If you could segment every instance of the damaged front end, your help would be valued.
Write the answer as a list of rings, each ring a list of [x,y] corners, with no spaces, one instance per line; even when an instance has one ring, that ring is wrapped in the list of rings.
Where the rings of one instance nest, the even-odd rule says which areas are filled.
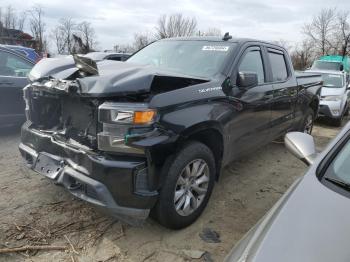
[[[146,103],[136,102],[125,97],[99,98],[80,95],[76,87],[77,81],[69,80],[45,79],[27,86],[24,91],[26,106],[27,122],[23,125],[21,143],[19,147],[22,155],[28,166],[35,171],[53,180],[56,184],[64,186],[71,193],[77,197],[102,208],[118,218],[133,224],[138,224],[148,217],[149,212],[156,202],[157,196],[157,185],[153,175],[149,175],[152,164],[148,159],[147,146],[132,145],[134,142],[149,138],[150,134],[158,136],[162,133],[153,125],[158,113],[148,108]]]
[[[152,184],[148,176],[149,164],[144,148],[127,145],[128,136],[135,137],[135,129],[140,128],[141,136],[155,129],[152,124],[157,112],[147,109],[146,104],[138,103],[133,103],[132,110],[129,102],[112,102],[101,99],[86,97],[82,97],[75,93],[66,92],[52,86],[53,82],[49,79],[51,86],[34,84],[27,86],[24,92],[26,103],[26,112],[28,120],[22,128],[22,140],[19,147],[22,155],[29,167],[35,171],[55,181],[55,183],[63,186],[71,193],[77,197],[102,208],[118,218],[133,224],[137,224],[148,217],[149,212],[155,203],[157,195],[156,185]],[[134,125],[134,117],[138,121],[146,121],[148,116],[149,124]],[[144,112],[146,116],[139,115]]]
[[[147,218],[150,210],[156,204],[160,181],[159,174],[166,155],[171,151],[174,143],[178,136],[160,125],[161,109],[156,106],[151,106],[152,99],[161,93],[207,82],[207,80],[191,78],[186,76],[157,73],[151,68],[120,63],[109,63],[99,66],[86,60],[75,57],[70,60],[66,58],[59,63],[61,70],[50,69],[50,61],[43,60],[34,68],[30,84],[24,90],[27,121],[22,128],[20,151],[28,166],[35,171],[51,179],[77,197],[107,210],[115,216],[127,222],[135,224]],[[44,74],[37,68],[49,71]],[[168,86],[162,92],[161,86]],[[73,60],[75,67],[70,65]]]
[[[125,137],[129,136],[129,129],[138,129],[142,133],[150,131],[153,129],[152,125],[157,115],[155,110],[149,109],[146,103],[133,103],[124,98],[120,98],[118,102],[111,102],[110,99],[105,99],[79,96],[80,94],[63,91],[59,85],[70,85],[54,80],[50,80],[43,85],[39,85],[34,83],[24,89],[24,95],[26,103],[26,114],[27,118],[31,123],[31,128],[52,136],[54,140],[88,151],[97,151],[138,154],[144,154],[143,149],[127,147]]]

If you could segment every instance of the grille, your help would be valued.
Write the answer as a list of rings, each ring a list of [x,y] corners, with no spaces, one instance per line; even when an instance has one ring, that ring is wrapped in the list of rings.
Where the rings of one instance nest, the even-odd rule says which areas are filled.
[[[58,96],[41,92],[42,93],[32,93],[30,100],[30,111],[29,113],[30,119],[34,126],[41,130],[56,132],[61,139],[67,140],[72,139],[82,144],[91,148],[97,148],[97,143],[96,138],[98,130],[98,107],[96,102],[90,99],[65,95]]]

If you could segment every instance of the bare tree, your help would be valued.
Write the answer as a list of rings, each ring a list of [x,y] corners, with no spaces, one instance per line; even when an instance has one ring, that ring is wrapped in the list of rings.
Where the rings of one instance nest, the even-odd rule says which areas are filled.
[[[213,27],[212,27],[210,28],[209,28],[205,31],[203,33],[199,32],[199,35],[210,36],[222,36],[222,32],[221,29]]]
[[[313,49],[313,42],[308,40],[304,40],[302,43],[297,45],[293,51],[291,51],[291,57],[293,64],[294,68],[300,70],[304,70],[310,66],[315,57],[315,55]]]
[[[336,11],[333,7],[328,9],[324,9],[320,11],[320,13],[313,17],[312,22],[304,25],[303,32],[308,38],[314,42],[317,52],[323,55],[327,54],[334,46],[332,42],[333,40],[334,32],[336,25]]]
[[[338,20],[339,34],[339,38],[341,42],[341,55],[343,56],[347,55],[348,52],[349,54],[350,44],[350,28],[349,15],[349,11],[346,11],[338,13]]]
[[[24,12],[21,12],[17,19],[17,29],[23,31],[24,29],[25,24],[27,17],[27,12],[23,11]]]
[[[3,25],[5,28],[14,29],[16,28],[17,20],[16,14],[14,8],[10,5],[8,5],[5,9],[5,10],[1,15],[2,19],[1,21]]]
[[[141,49],[151,43],[153,40],[150,34],[151,33],[136,33],[135,35],[134,33],[134,39],[133,48],[136,52],[137,51]]]
[[[44,12],[42,6],[38,5],[34,6],[28,11],[30,16],[29,23],[30,28],[32,33],[34,37],[38,42],[37,50],[40,52],[44,51],[44,45],[45,47],[44,40],[44,35],[46,27],[46,25],[43,20]]]
[[[156,27],[156,33],[155,37],[158,39],[173,37],[189,36],[194,35],[195,31],[196,31],[197,23],[196,19],[193,17],[185,17],[181,14],[173,14],[169,16],[165,15],[161,16],[158,21],[158,25]]]
[[[59,26],[58,26],[53,29],[52,28],[51,34],[51,38],[54,43],[58,54],[64,54],[65,52],[66,45],[64,35],[62,31]]]
[[[27,16],[27,12],[25,11],[24,11],[19,14],[16,11],[11,5],[10,5],[3,10],[4,9],[0,7],[0,23],[3,27],[11,29],[17,29],[23,31],[23,30]]]
[[[76,36],[78,36],[81,40],[85,50],[82,50],[82,53],[86,53],[92,51],[96,48],[97,44],[95,31],[94,29],[89,22],[83,21],[77,25],[76,30],[77,31]]]
[[[58,27],[60,32],[61,32],[63,39],[65,48],[65,52],[72,53],[73,53],[74,44],[73,35],[75,33],[76,29],[76,24],[72,18],[62,18],[59,20],[59,24]]]

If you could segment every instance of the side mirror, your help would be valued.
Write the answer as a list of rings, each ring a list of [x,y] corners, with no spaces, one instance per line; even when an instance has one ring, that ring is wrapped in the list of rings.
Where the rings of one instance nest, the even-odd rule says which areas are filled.
[[[284,140],[286,148],[295,156],[299,159],[301,160],[308,165],[312,164],[317,154],[313,137],[310,135],[305,133],[297,132],[290,132],[285,135],[285,136]]]
[[[238,75],[237,83],[238,87],[243,88],[250,88],[258,85],[258,77],[257,73],[251,72],[239,72]]]

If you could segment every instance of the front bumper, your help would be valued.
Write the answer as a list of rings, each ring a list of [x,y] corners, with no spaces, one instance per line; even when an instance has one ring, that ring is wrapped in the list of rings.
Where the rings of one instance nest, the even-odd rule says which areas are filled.
[[[147,173],[148,171],[145,158],[140,157],[105,155],[90,151],[82,150],[72,147],[67,144],[56,141],[49,135],[30,128],[28,122],[22,126],[22,139],[19,149],[29,168],[44,175],[52,180],[57,184],[64,186],[67,190],[75,196],[106,210],[111,214],[130,223],[136,221],[143,220],[147,218],[151,209],[155,204],[158,195],[157,191],[149,191],[147,185]]]
[[[340,102],[331,102],[327,103],[320,103],[318,116],[321,117],[326,117],[336,119],[341,117],[343,112],[342,111],[344,110],[342,110]]]

